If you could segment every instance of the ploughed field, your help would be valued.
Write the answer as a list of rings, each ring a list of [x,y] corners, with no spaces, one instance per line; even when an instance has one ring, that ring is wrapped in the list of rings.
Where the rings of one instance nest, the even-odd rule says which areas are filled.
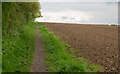
[[[55,35],[59,36],[61,40],[68,41],[68,45],[69,43],[73,49],[74,48],[75,49],[75,53],[77,57],[82,57],[88,60],[91,64],[95,64],[103,67],[103,71],[108,72],[118,71],[118,66],[119,68],[118,63],[118,28],[117,26],[113,26],[97,25],[81,24],[74,24],[58,23],[52,23],[42,22],[43,25],[47,27],[46,28],[50,31],[51,31],[55,33]]]

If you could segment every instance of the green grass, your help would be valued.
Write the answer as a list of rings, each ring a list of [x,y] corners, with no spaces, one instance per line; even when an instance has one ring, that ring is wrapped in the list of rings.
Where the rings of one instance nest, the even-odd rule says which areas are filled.
[[[35,45],[36,29],[36,24],[35,26],[34,22],[30,22],[29,24],[22,26],[16,29],[11,29],[9,33],[8,33],[4,36],[2,38],[2,72],[30,72],[30,65],[32,64],[32,60],[34,52]]]
[[[66,43],[58,40],[60,39],[56,36],[55,36],[53,32],[49,32],[41,23],[37,23],[39,24],[39,28],[42,39],[43,45],[45,49],[46,58],[45,56],[46,63],[48,67],[48,70],[51,72],[97,72],[99,68],[99,67],[95,65],[91,65],[87,63],[87,61],[83,58],[77,58],[77,62],[75,59],[75,56],[72,54],[70,54],[65,50],[69,45]],[[70,49],[73,51],[73,50],[71,47]]]
[[[2,53],[2,29],[0,24],[0,73],[2,72],[2,55],[1,54]],[[1,24],[1,23],[0,23]]]

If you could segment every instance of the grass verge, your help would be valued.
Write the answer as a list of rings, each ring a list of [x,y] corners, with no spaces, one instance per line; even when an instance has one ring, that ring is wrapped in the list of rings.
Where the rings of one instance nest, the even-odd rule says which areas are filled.
[[[4,36],[2,38],[2,72],[29,72],[30,70],[30,65],[32,64],[32,60],[34,52],[35,43],[36,31],[36,25],[34,25],[34,22],[30,22],[29,24],[22,26],[16,29],[11,29],[9,33],[8,33]]]
[[[79,58],[78,57],[77,62],[74,57],[76,57],[72,54],[70,54],[65,50],[69,45],[66,43],[58,40],[60,39],[56,36],[55,36],[53,32],[49,32],[41,23],[37,23],[39,24],[39,28],[42,39],[43,45],[45,49],[46,55],[45,59],[46,61],[47,67],[48,65],[48,70],[51,72],[97,72],[99,68],[99,67],[95,65],[91,65],[86,62],[84,58]],[[71,48],[70,48],[71,50],[73,49]]]
[[[0,74],[2,73],[2,55],[1,54],[2,53],[2,28],[1,25],[0,25]],[[1,22],[1,21],[0,21]],[[1,23],[0,24],[1,24]]]

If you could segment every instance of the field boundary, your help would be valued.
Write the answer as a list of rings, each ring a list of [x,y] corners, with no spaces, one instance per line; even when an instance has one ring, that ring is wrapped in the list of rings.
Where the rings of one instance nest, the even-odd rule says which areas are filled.
[[[48,71],[51,72],[96,72],[101,68],[95,65],[92,65],[88,64],[88,63],[87,60],[86,62],[84,58],[77,58],[77,62],[75,59],[75,56],[70,54],[65,50],[69,45],[67,43],[59,41],[59,38],[56,36],[55,36],[53,32],[49,32],[41,23],[37,23],[39,24],[39,29],[41,34],[43,46],[44,46],[46,57],[45,56],[46,63],[48,67]]]

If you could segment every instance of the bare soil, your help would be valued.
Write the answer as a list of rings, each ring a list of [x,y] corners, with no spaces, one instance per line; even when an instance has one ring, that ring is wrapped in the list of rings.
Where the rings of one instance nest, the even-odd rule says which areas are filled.
[[[31,68],[31,72],[47,72],[47,69],[45,64],[44,57],[45,55],[44,54],[43,45],[42,44],[40,35],[38,25],[37,26],[37,32],[36,30],[37,35],[35,49],[34,57]]]
[[[68,41],[68,45],[69,43],[73,49],[74,48],[75,49],[75,53],[77,57],[83,57],[88,60],[91,64],[94,64],[99,65],[103,67],[103,71],[106,72],[116,72],[120,70],[118,65],[118,27],[116,26],[97,25],[81,24],[74,24],[58,23],[52,23],[42,22],[43,25],[47,27],[49,31],[51,31],[55,33],[55,35],[59,36],[61,40]]]

